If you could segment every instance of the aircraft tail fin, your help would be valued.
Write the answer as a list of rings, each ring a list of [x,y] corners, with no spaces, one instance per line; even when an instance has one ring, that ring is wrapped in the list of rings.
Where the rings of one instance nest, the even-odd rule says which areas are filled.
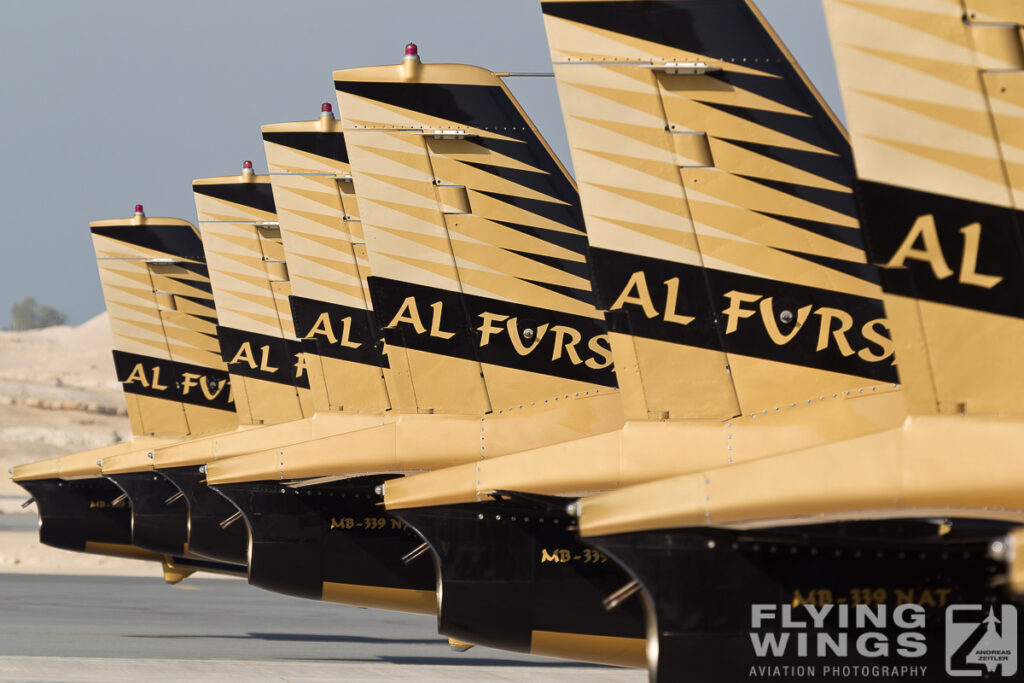
[[[319,120],[264,125],[262,131],[271,184],[287,260],[291,288],[290,305],[295,332],[303,344],[307,372],[316,411],[380,412],[391,408],[384,376],[386,360],[371,308],[367,282],[369,267],[342,126],[327,103]]]
[[[181,219],[146,217],[139,205],[133,218],[97,221],[90,224],[104,297],[113,333],[115,367],[125,395],[134,436],[180,437],[227,430],[237,424],[229,378],[221,358],[217,334],[217,313],[212,297],[202,241],[195,227]]]
[[[574,184],[499,77],[484,69],[464,65],[422,64],[414,53],[400,65],[336,71],[334,77],[373,275],[370,279],[373,307],[388,346],[389,360],[409,366],[417,411],[482,414],[614,390],[615,382],[604,322],[594,304],[586,252],[586,236]]]
[[[829,0],[825,3],[856,164],[863,223],[870,260],[879,265],[908,404],[916,413],[1024,413],[1024,371],[1015,342],[1024,337],[1024,242],[1021,237],[1021,210],[1024,205],[1024,166],[1020,162],[1024,125],[1024,8],[1020,3],[995,0],[922,0],[911,4],[888,1]]]
[[[588,230],[598,303],[606,311],[619,381],[629,416],[645,419],[722,419],[898,381],[875,268],[866,262],[853,192],[851,149],[838,122],[751,1],[680,2],[595,1],[541,3]]]
[[[291,292],[288,272],[269,176],[254,174],[250,162],[246,162],[240,175],[199,179],[193,182],[193,191],[209,268],[213,295],[217,303],[222,358],[232,376],[235,400],[240,421],[246,424],[273,424],[309,417],[314,410],[300,342],[295,337],[288,298]]]

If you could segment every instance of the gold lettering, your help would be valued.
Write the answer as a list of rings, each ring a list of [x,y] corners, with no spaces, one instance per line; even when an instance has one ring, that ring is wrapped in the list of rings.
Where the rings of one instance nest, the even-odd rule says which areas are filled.
[[[576,344],[583,340],[581,335],[576,329],[561,325],[556,325],[551,328],[555,335],[554,345],[551,360],[556,361],[561,358],[563,349],[573,364],[578,365],[583,362],[575,348]],[[564,343],[565,337],[570,337],[571,341]]]
[[[881,353],[877,353],[866,347],[860,350],[857,355],[863,360],[870,362],[877,362],[886,359],[894,353],[894,342],[883,334],[876,328],[880,326],[888,331],[889,327],[887,321],[883,318],[879,318],[868,322],[864,324],[861,330],[862,336],[869,342],[877,345],[881,348]]]
[[[159,380],[161,367],[157,366],[154,366],[152,376],[152,380],[151,385],[153,389],[158,390],[165,390],[169,387],[166,385],[161,385]]]
[[[294,365],[295,369],[295,378],[298,379],[304,376],[307,371],[307,361],[305,353],[295,354],[295,361]]]
[[[190,389],[196,386],[200,386],[198,380],[203,376],[193,373],[185,372],[182,376],[183,380],[182,387],[182,395],[188,395]]]
[[[360,342],[355,342],[351,341],[350,337],[352,322],[351,316],[347,316],[342,319],[342,337],[339,345],[350,348],[358,348],[363,344]]]
[[[270,349],[270,345],[263,345],[261,348],[261,358],[260,369],[261,371],[270,373],[277,372],[279,368],[272,367],[269,362]]]
[[[802,307],[798,310],[796,322],[792,330],[787,334],[782,334],[776,322],[773,306],[773,297],[766,297],[760,301],[759,308],[762,320],[766,330],[771,340],[776,344],[781,346],[792,340],[800,330],[808,318],[813,307],[809,305]]]
[[[542,549],[541,558],[541,563],[548,562],[559,562],[558,552],[557,548],[554,552],[550,552],[546,549]]]
[[[652,301],[643,271],[636,271],[630,277],[624,289],[609,309],[614,310],[621,308],[625,304],[629,303],[641,306],[647,318],[657,317],[658,312]],[[631,294],[635,289],[636,295]]]
[[[143,387],[149,388],[149,384],[144,367],[143,367],[142,363],[137,363],[132,370],[125,382],[126,383],[131,383],[137,381],[141,383]]]
[[[411,324],[418,335],[426,331],[419,314],[415,298],[409,295],[403,302],[397,313],[386,327],[394,327],[403,322]]]
[[[888,267],[902,267],[907,258],[928,262],[935,277],[940,280],[947,278],[953,274],[946,261],[941,248],[933,215],[928,214],[919,217],[911,228],[903,242],[886,265]],[[920,237],[924,249],[919,249],[914,246]]]
[[[493,326],[492,323],[503,321],[509,317],[505,315],[484,312],[479,315],[483,320],[482,326],[476,328],[481,334],[480,347],[488,345],[491,335],[502,331],[502,328]]]
[[[329,343],[333,344],[337,344],[337,339],[333,331],[330,320],[329,313],[325,311],[319,315],[315,323],[306,336],[311,337],[318,334],[325,336]]]
[[[665,281],[667,293],[666,309],[664,315],[664,321],[683,325],[687,325],[695,319],[695,317],[683,315],[676,313],[676,309],[680,279],[677,276]]]
[[[729,307],[721,312],[728,317],[725,335],[735,332],[737,328],[739,319],[744,318],[748,318],[755,315],[756,311],[742,308],[742,303],[752,303],[758,301],[763,296],[755,294],[749,294],[733,290],[726,293],[730,300]]]
[[[608,335],[604,334],[594,335],[589,341],[587,345],[589,350],[601,357],[604,360],[598,361],[594,356],[585,362],[586,366],[592,369],[597,370],[603,369],[610,366],[613,360]]]
[[[534,332],[535,337],[533,344],[528,347],[523,344],[519,331],[517,317],[512,317],[506,324],[510,339],[514,348],[519,355],[523,356],[527,355],[536,349],[549,327],[548,323],[541,324]]]
[[[960,232],[964,237],[964,246],[960,269],[959,281],[964,284],[968,284],[990,289],[1003,280],[1002,276],[979,274],[977,270],[977,261],[982,227],[979,222],[975,222],[961,228]]]
[[[250,342],[246,341],[241,346],[229,363],[231,365],[243,361],[252,369],[256,369],[257,365]]]
[[[842,310],[828,307],[822,307],[814,312],[821,318],[816,351],[822,351],[828,347],[830,332],[843,356],[853,356],[854,352],[844,334],[853,326],[853,319],[851,315]],[[840,328],[831,331],[832,319],[839,320]]]
[[[433,311],[431,321],[430,336],[436,337],[442,339],[449,339],[456,335],[454,332],[447,332],[440,329],[441,320],[443,309],[443,302],[439,301],[430,305]]]

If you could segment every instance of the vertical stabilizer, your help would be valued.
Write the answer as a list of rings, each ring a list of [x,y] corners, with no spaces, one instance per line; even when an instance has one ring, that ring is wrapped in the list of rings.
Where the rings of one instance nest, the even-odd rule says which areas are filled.
[[[1016,341],[1024,337],[1024,242],[1021,235],[1021,210],[1024,197],[1024,49],[1021,42],[1024,5],[1005,0],[828,0],[825,4],[856,161],[863,220],[871,261],[881,266],[882,284],[910,408],[925,413],[1016,414],[1024,413],[1024,366],[1019,361]]]
[[[370,280],[374,308],[389,348],[389,359],[407,366],[412,377],[417,411],[453,413],[499,413],[527,405],[614,390],[615,379],[604,321],[594,305],[586,254],[586,236],[573,183],[499,78],[487,70],[463,65],[421,64],[412,45],[404,65],[335,71],[335,81],[373,274]]]
[[[300,344],[295,336],[288,299],[290,284],[269,177],[254,174],[250,162],[246,162],[240,175],[200,179],[193,182],[193,190],[220,323],[218,327],[222,357],[232,375],[235,399],[240,421],[246,424],[273,424],[299,419],[312,414],[313,407]]]
[[[641,1],[542,2],[556,77],[587,224],[599,306],[606,310],[618,376],[629,416],[641,419],[722,419],[898,381],[875,269],[866,262],[854,200],[852,156],[840,126],[756,8],[744,0]]]
[[[304,341],[306,366],[317,411],[381,412],[390,408],[383,367],[386,363],[366,284],[369,266],[341,122],[336,119],[327,103],[319,120],[265,125],[262,130],[269,172],[291,283],[290,307],[296,335]]]
[[[140,204],[133,218],[97,221],[90,225],[105,300],[113,332],[115,368],[125,395],[134,436],[182,437],[226,430],[237,425],[231,386],[220,352],[217,334],[218,319],[211,292],[203,245],[195,227],[181,219],[146,217]]]

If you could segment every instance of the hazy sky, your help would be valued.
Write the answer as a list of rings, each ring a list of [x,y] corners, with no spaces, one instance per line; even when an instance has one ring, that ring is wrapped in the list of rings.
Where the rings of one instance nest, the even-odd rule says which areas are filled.
[[[135,0],[0,0],[0,195],[6,216],[0,226],[4,254],[0,274],[0,327],[9,326],[11,305],[28,295],[67,312],[72,323],[80,323],[104,309],[88,228],[89,220],[129,216],[135,203],[145,204],[147,214],[196,220],[190,184],[194,177],[237,174],[243,159],[252,159],[258,172],[265,172],[260,124],[316,118],[322,101],[335,102],[331,74],[334,69],[399,62],[406,42],[418,42],[423,61],[472,63],[497,71],[551,71],[539,0],[175,0],[166,3]],[[831,105],[842,113],[820,0],[759,0],[759,5]],[[560,157],[570,164],[554,79],[510,79],[510,86]]]

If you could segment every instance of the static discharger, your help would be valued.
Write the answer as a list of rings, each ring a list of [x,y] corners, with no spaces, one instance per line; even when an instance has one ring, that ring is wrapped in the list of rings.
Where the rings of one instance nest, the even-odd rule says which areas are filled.
[[[242,511],[238,511],[233,514],[219,523],[220,528],[225,529],[227,528],[237,521],[242,518]]]
[[[410,564],[419,557],[426,553],[429,549],[429,545],[426,543],[422,543],[401,558],[402,562],[406,565]]]
[[[602,605],[607,612],[615,609],[627,599],[638,592],[641,588],[639,583],[635,579],[634,579],[602,600]]]

